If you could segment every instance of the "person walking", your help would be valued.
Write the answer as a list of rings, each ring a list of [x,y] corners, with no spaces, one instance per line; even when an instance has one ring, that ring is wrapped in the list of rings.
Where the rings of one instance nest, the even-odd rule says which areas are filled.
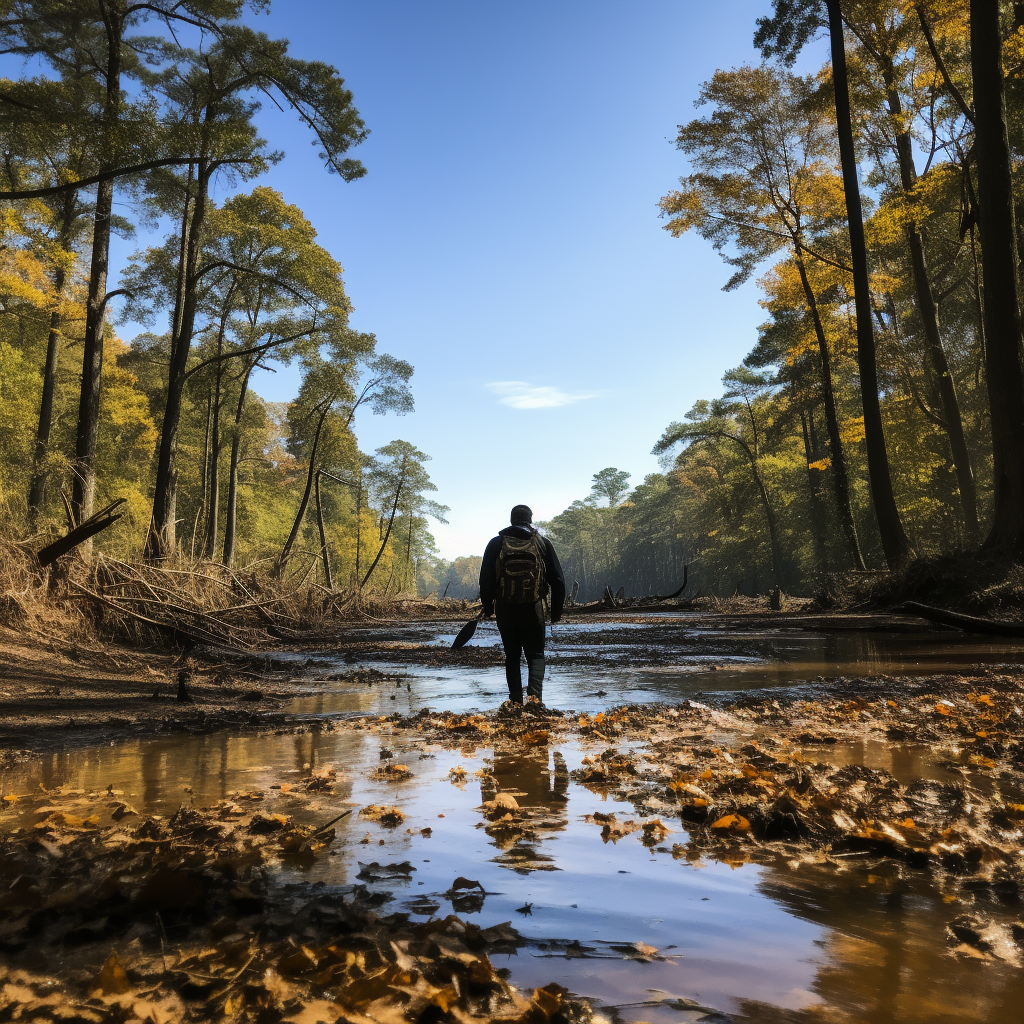
[[[551,623],[560,621],[565,599],[565,586],[561,567],[551,542],[532,527],[533,513],[527,505],[516,505],[511,512],[511,524],[489,542],[484,552],[480,574],[480,596],[483,608],[482,617],[487,620],[494,613],[505,653],[505,667],[510,701],[523,704],[523,695],[520,658],[525,653],[528,665],[527,698],[542,704],[545,666],[545,598],[550,595]]]

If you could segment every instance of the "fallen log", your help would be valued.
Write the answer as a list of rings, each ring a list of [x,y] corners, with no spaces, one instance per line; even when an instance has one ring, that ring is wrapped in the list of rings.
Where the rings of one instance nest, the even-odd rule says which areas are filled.
[[[646,597],[627,599],[622,604],[612,592],[610,586],[606,585],[602,598],[597,601],[570,607],[573,613],[581,612],[585,613],[612,610],[659,610],[656,604],[673,600],[681,596],[687,585],[688,579],[688,565],[685,564],[682,584],[676,591],[669,595],[652,595]]]
[[[123,498],[119,498],[72,529],[64,536],[41,549],[36,556],[43,567],[49,565],[78,545],[107,528],[122,517],[123,513],[113,514],[115,509],[127,501]]]
[[[898,613],[914,615],[936,623],[983,635],[990,635],[1024,639],[1024,623],[1018,623],[995,620],[960,613],[916,602],[907,602],[893,610]]]

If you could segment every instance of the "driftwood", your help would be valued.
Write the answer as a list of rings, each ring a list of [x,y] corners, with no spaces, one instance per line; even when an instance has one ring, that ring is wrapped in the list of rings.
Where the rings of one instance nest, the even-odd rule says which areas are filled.
[[[41,549],[36,555],[42,567],[48,566],[75,547],[107,528],[122,517],[123,513],[114,514],[114,510],[125,503],[126,499],[119,498],[78,525],[71,528],[67,534]]]
[[[659,603],[671,601],[681,596],[687,585],[688,579],[688,565],[685,565],[682,584],[676,591],[669,595],[653,595],[623,600],[624,588],[620,587],[618,594],[613,593],[611,587],[606,585],[601,599],[586,604],[573,606],[571,611],[583,613],[611,610],[620,608],[641,611],[659,610]]]
[[[1014,638],[1024,638],[1024,623],[1018,623],[995,620],[959,613],[917,602],[908,602],[894,609],[895,612],[914,615],[936,623],[949,626],[973,633]]]

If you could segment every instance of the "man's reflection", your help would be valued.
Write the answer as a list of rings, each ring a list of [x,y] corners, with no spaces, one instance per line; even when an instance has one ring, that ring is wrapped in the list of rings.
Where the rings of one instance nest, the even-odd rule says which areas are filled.
[[[540,851],[540,843],[549,836],[567,827],[565,811],[569,776],[567,765],[560,751],[544,747],[524,751],[521,746],[505,748],[496,745],[491,773],[480,781],[486,832],[500,852],[494,861],[522,874],[537,870],[555,870],[554,859]]]

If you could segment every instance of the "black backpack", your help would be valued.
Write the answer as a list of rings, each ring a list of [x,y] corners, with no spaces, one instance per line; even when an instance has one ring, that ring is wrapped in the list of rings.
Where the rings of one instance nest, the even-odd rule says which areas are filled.
[[[543,539],[536,533],[532,533],[527,539],[508,535],[502,535],[502,544],[496,564],[497,592],[498,600],[507,603],[534,603],[542,599],[547,591],[545,577],[546,553]]]

